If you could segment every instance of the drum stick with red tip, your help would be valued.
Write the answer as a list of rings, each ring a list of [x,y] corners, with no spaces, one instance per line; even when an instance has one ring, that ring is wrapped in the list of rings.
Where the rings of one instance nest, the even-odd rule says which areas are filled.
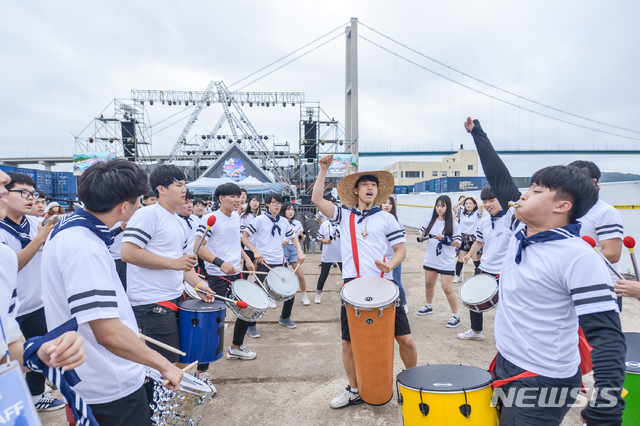
[[[635,274],[636,280],[640,281],[640,277],[638,274],[638,268],[636,259],[634,251],[635,243],[635,242],[634,238],[630,236],[626,236],[623,240],[623,244],[628,248],[630,255]]]
[[[197,257],[197,254],[202,245],[206,238],[207,234],[212,226],[215,224],[216,220],[216,216],[212,214],[212,215],[208,217],[207,222],[207,226],[205,231],[194,253]],[[184,271],[189,273],[189,270]]]
[[[186,353],[166,344],[144,335],[141,332],[139,335],[141,339],[148,342],[158,346],[173,353],[174,353],[178,354],[182,356],[186,356]]]
[[[581,238],[593,247],[596,252],[598,252],[609,268],[619,279],[624,280],[624,278],[613,266],[609,261],[598,249],[595,240],[591,237],[586,235]]]
[[[183,368],[182,371],[185,372],[187,371],[198,364],[198,362],[197,360]],[[166,379],[162,383],[164,387],[165,386],[170,383],[170,380]]]
[[[268,294],[269,292],[266,288],[262,282],[255,273],[256,272],[251,272],[255,275],[254,276],[261,286],[264,291]]]
[[[209,293],[203,290],[198,289],[195,291],[205,294],[209,294],[207,295],[212,296],[218,299],[230,302],[238,306],[239,308],[243,309],[248,307],[248,306],[247,302],[242,301],[238,301],[214,294]]]

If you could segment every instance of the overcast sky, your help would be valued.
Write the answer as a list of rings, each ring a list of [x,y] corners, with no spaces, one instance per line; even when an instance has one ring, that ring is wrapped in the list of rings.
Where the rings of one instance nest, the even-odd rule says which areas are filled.
[[[131,1],[4,2],[0,19],[0,66],[2,81],[0,99],[0,157],[70,155],[74,152],[74,139],[114,98],[129,99],[131,89],[203,90],[212,79],[230,84],[340,26],[337,36],[351,17],[391,38],[468,75],[521,96],[579,116],[633,130],[629,132],[571,117],[498,91],[419,56],[360,25],[360,41],[360,149],[364,151],[422,151],[474,146],[461,124],[468,115],[478,118],[498,149],[566,149],[595,148],[638,149],[640,142],[561,123],[499,102],[506,101],[549,116],[605,132],[640,139],[640,87],[638,81],[640,34],[637,18],[640,7],[637,1],[467,1],[445,2],[334,1],[310,2],[290,1],[170,2]],[[319,102],[326,114],[344,122],[344,77],[344,35],[242,90],[246,91],[304,91],[307,102]],[[257,131],[297,144],[299,108],[244,108]],[[544,165],[570,162],[574,156],[505,156],[513,175],[526,176]],[[590,157],[605,171],[638,172],[637,156],[600,156]],[[168,153],[182,130],[185,120],[153,135],[153,152]],[[219,105],[204,109],[193,132],[209,131],[223,112]],[[152,125],[180,110],[156,105],[147,109]],[[362,159],[361,169],[380,168],[398,158]],[[448,81],[447,77],[499,99],[494,100]],[[398,55],[418,63],[421,68],[402,60]],[[154,127],[156,131],[175,120]],[[370,42],[392,51],[391,55]]]

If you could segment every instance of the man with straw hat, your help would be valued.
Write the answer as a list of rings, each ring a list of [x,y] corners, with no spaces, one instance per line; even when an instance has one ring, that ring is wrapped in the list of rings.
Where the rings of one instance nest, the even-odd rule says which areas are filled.
[[[343,206],[339,207],[323,198],[324,184],[328,169],[334,159],[332,154],[319,159],[320,170],[313,190],[312,201],[321,212],[339,226],[341,237],[341,249],[343,266],[342,275],[345,283],[359,277],[382,277],[393,281],[391,271],[402,263],[406,255],[404,244],[406,240],[395,218],[377,206],[389,198],[394,188],[394,180],[392,174],[386,171],[375,171],[355,173],[342,178],[338,185],[338,193]],[[349,384],[330,404],[332,408],[341,408],[363,402],[359,395],[345,306],[341,311],[342,341],[342,357]],[[417,349],[413,340],[407,316],[403,309],[396,309],[395,336],[406,369],[417,365]],[[357,257],[353,254],[350,215],[354,215],[354,234],[356,239]],[[388,245],[393,246],[394,254],[391,259],[386,259],[385,255]]]

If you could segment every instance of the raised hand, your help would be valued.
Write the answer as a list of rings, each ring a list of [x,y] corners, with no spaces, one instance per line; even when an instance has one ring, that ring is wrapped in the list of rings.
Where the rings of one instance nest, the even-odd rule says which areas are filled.
[[[474,126],[473,119],[472,121],[471,117],[468,117],[465,123],[464,122],[464,126],[468,133],[472,133],[470,132],[473,130]]]
[[[318,161],[319,167],[320,165],[321,170],[328,170],[328,169],[332,163],[333,159],[333,154],[330,154],[319,159]]]

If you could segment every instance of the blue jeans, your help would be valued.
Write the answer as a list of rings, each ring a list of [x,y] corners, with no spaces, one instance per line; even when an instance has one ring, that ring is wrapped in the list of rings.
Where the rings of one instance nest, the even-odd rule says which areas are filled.
[[[392,272],[394,281],[398,284],[400,295],[401,303],[402,305],[406,305],[407,303],[405,290],[404,289],[401,282],[401,275],[402,265],[397,266]]]

